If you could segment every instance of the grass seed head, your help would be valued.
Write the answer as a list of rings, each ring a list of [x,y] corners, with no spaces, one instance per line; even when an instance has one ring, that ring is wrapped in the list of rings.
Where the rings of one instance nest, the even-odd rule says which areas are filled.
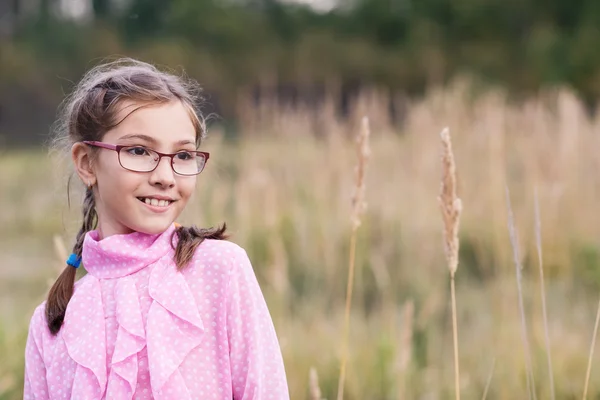
[[[442,149],[442,171],[441,192],[438,198],[444,224],[444,238],[445,250],[448,266],[451,274],[453,277],[457,269],[458,263],[459,242],[458,235],[460,215],[462,210],[462,205],[461,200],[457,197],[456,182],[456,169],[450,136],[448,128],[445,128],[441,133]]]
[[[370,155],[369,139],[370,135],[369,121],[367,117],[363,117],[361,130],[357,138],[357,143],[358,163],[355,170],[355,191],[352,200],[352,210],[351,219],[354,229],[358,228],[361,224],[361,220],[360,218],[366,209],[367,205],[365,200],[366,178],[366,173],[368,162]]]

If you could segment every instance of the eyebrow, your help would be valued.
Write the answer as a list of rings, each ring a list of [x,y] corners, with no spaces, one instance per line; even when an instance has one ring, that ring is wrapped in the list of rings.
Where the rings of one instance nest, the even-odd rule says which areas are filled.
[[[139,139],[144,140],[152,144],[157,144],[157,141],[153,138],[147,135],[141,134],[130,134],[122,137],[118,140],[135,139]],[[177,145],[182,145],[191,144],[195,145],[195,142],[188,140],[181,140],[175,143]]]

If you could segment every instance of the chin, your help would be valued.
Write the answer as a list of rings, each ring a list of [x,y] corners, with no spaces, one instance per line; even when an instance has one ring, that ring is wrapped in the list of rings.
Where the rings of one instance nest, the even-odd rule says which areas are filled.
[[[152,235],[156,234],[160,234],[167,230],[171,225],[175,221],[168,219],[162,221],[145,221],[137,224],[133,224],[133,230],[143,233]]]

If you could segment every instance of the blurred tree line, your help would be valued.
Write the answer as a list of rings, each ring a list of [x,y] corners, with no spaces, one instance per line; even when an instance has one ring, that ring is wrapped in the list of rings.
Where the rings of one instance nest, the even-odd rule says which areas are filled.
[[[59,101],[86,69],[108,56],[128,55],[175,68],[182,67],[203,85],[215,110],[229,120],[235,120],[236,99],[243,92],[258,96],[273,95],[295,102],[303,101],[314,105],[331,86],[338,89],[341,111],[345,100],[363,86],[382,86],[394,93],[419,96],[430,84],[444,84],[459,75],[504,86],[515,94],[529,94],[546,85],[569,84],[591,105],[600,93],[600,3],[594,0],[342,0],[337,7],[325,12],[296,4],[267,0],[0,0],[0,134],[18,141],[29,141],[43,138]]]

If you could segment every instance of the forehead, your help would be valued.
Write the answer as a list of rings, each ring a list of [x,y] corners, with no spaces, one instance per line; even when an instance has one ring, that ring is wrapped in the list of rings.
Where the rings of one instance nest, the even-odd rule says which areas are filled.
[[[115,119],[119,124],[104,135],[103,141],[115,143],[125,136],[136,135],[142,135],[147,136],[160,147],[168,147],[174,144],[186,141],[196,143],[196,131],[189,110],[178,100],[167,103],[157,104],[144,104],[127,100],[121,103]]]

